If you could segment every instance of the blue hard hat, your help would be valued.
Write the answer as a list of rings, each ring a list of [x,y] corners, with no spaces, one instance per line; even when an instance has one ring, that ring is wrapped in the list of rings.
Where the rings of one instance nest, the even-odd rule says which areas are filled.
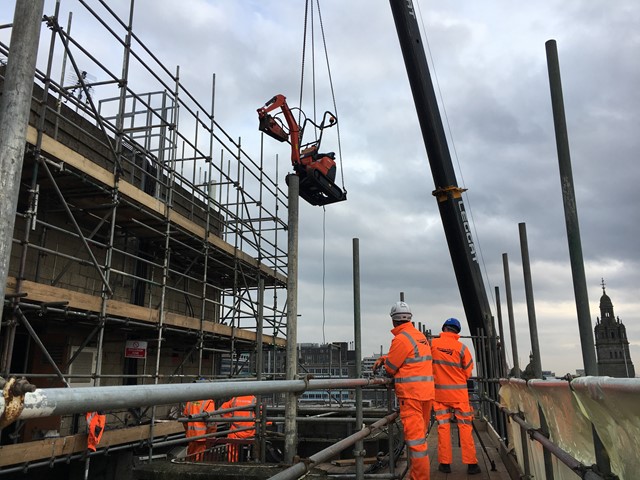
[[[456,333],[459,333],[461,330],[461,325],[458,319],[454,318],[448,318],[444,323],[442,327],[443,330],[447,327],[454,329],[455,329]]]

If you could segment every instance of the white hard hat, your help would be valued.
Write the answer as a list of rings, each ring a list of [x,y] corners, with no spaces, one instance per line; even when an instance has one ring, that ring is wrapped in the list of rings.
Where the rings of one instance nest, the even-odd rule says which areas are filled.
[[[402,322],[411,320],[412,314],[408,304],[402,301],[398,301],[391,308],[390,315],[394,321]]]

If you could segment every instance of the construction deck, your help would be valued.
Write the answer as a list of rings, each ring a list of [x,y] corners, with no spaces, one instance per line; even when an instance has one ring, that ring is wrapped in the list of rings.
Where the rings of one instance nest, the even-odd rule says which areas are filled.
[[[452,435],[453,463],[451,465],[452,473],[443,473],[438,470],[437,449],[438,439],[436,427],[432,428],[428,436],[429,456],[431,460],[431,480],[511,480],[510,475],[500,456],[499,446],[492,435],[482,428],[482,424],[478,422],[478,431],[484,443],[485,449],[474,435],[479,466],[482,470],[480,474],[467,475],[467,466],[461,462],[461,450],[457,441],[457,428],[454,424],[451,429]],[[336,475],[347,475],[354,474],[355,468],[352,462],[348,465],[333,462],[317,466],[309,477],[314,478],[324,478]],[[407,465],[406,448],[396,465],[395,473],[399,479],[405,473],[404,478],[408,478],[408,472],[405,472]],[[376,471],[376,474],[389,473],[388,469]],[[365,464],[365,475],[371,466]]]

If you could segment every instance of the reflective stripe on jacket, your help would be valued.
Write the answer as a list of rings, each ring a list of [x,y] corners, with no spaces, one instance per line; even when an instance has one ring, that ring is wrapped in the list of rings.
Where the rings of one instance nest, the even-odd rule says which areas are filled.
[[[214,402],[211,400],[199,400],[197,401],[187,402],[183,412],[184,416],[197,415],[207,412],[211,412],[215,410]],[[186,438],[204,435],[207,433],[207,423],[201,420],[197,421],[196,420],[187,422],[186,433]],[[203,442],[206,439],[202,439]]]
[[[387,372],[394,377],[396,396],[400,398],[409,398],[419,400],[432,400],[434,396],[434,380],[433,375],[431,349],[425,336],[414,327],[409,320],[390,330],[394,337],[388,354],[385,358],[384,366]]]
[[[473,360],[468,348],[458,340],[460,335],[450,332],[442,332],[439,338],[432,339],[433,370],[435,378],[435,398],[437,402],[445,403],[456,402],[468,402],[467,379],[472,376]]]

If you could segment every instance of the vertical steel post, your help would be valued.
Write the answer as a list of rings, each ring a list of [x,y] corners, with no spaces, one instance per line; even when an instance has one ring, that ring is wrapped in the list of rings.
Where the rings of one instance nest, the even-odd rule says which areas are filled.
[[[503,268],[504,272],[508,314],[509,320],[510,336],[512,348],[513,364],[513,368],[514,376],[520,377],[520,371],[517,346],[517,338],[515,328],[515,322],[514,318],[512,296],[510,278],[508,258],[507,253],[503,253],[502,257],[503,259]]]
[[[548,67],[548,71],[557,150],[562,194],[573,283],[584,367],[586,375],[597,376],[598,372],[590,314],[583,257],[571,163],[560,72],[556,40],[550,40],[545,43]],[[597,464],[602,473],[611,473],[609,456],[593,426],[594,443]]]
[[[44,0],[16,1],[3,91],[0,100],[0,176],[0,299],[4,301],[16,214],[30,109],[44,4]]]
[[[501,307],[500,294],[499,286],[495,286],[496,307],[500,340],[498,347],[498,360],[500,364],[498,371],[500,377],[505,378],[508,376],[508,371],[506,361],[506,354],[504,332]],[[501,438],[506,439],[507,435],[507,430],[505,424],[505,415],[500,409],[497,413],[498,419],[498,430]],[[495,400],[499,401],[498,395],[499,391],[499,387],[496,395]]]
[[[362,356],[361,347],[361,316],[360,293],[360,275],[359,252],[359,238],[353,238],[353,286],[354,308],[354,328],[355,350],[356,372],[356,378],[362,378],[362,367],[361,360]],[[364,477],[364,456],[366,452],[364,449],[364,444],[362,440],[358,440],[355,445],[354,456],[356,460],[356,480],[362,480]],[[356,431],[363,428],[362,387],[356,387],[356,396],[355,400],[356,404]]]
[[[564,107],[556,40],[550,40],[545,43],[546,49],[551,96],[562,193],[568,242],[579,328],[584,366],[586,375],[598,375],[594,344],[594,340],[589,307],[579,225],[573,179]]]
[[[287,357],[286,368],[286,380],[295,380],[297,376],[297,290],[298,268],[298,238],[299,216],[299,176],[290,173],[287,177],[288,189],[288,257],[287,280],[287,338],[286,353]],[[286,394],[285,417],[285,463],[291,464],[296,454],[297,444],[297,427],[296,423],[297,407],[297,397],[295,393],[290,392]]]
[[[499,351],[500,363],[501,363],[499,371],[502,377],[507,377],[506,356],[505,342],[503,322],[502,316],[500,296],[500,291],[498,286],[495,287],[496,305],[497,315],[500,340]]]
[[[518,224],[519,231],[525,289],[525,293],[529,324],[530,336],[533,359],[534,374],[535,378],[542,379],[542,372],[540,352],[534,301],[531,274],[526,228],[526,224],[523,222]]]

